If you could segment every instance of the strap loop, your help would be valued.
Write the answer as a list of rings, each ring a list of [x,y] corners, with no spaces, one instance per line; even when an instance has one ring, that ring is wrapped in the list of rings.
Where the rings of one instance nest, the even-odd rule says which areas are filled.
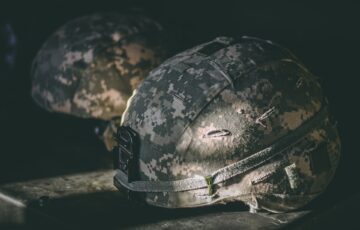
[[[213,194],[214,190],[214,186],[213,182],[214,182],[212,175],[209,175],[205,177],[206,182],[208,187],[208,195],[211,196]]]

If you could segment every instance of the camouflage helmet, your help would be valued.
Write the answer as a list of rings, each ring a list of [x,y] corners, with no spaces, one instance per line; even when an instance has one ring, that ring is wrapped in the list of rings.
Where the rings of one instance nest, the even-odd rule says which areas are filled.
[[[148,204],[169,208],[192,207],[237,201],[241,201],[250,206],[250,211],[262,209],[274,212],[282,212],[302,207],[319,194],[323,192],[333,177],[340,155],[340,142],[337,130],[329,116],[327,101],[317,80],[291,52],[269,41],[248,37],[237,38],[219,37],[212,41],[187,50],[169,59],[152,71],[132,96],[122,118],[122,126],[118,129],[115,165],[118,169],[113,181],[120,191],[126,191],[135,199],[144,199]]]
[[[127,99],[142,80],[150,71],[163,61],[165,55],[164,40],[164,33],[161,26],[156,22],[142,15],[135,14],[103,13],[78,18],[65,24],[47,39],[35,57],[32,68],[32,97],[39,105],[49,111],[69,114],[84,118],[96,118],[104,120],[108,120],[116,116],[120,116],[125,108]]]

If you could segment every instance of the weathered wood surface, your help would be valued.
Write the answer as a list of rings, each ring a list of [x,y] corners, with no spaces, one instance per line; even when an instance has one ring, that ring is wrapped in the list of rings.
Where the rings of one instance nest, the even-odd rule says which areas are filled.
[[[0,223],[5,226],[26,226],[39,227],[80,228],[121,229],[127,228],[132,229],[226,229],[276,229],[281,228],[311,213],[311,211],[301,211],[284,214],[273,214],[261,213],[253,214],[248,212],[246,207],[240,203],[204,208],[170,210],[145,206],[134,205],[122,198],[113,185],[112,179],[114,170],[100,170],[93,172],[67,175],[51,178],[5,184],[0,187]]]

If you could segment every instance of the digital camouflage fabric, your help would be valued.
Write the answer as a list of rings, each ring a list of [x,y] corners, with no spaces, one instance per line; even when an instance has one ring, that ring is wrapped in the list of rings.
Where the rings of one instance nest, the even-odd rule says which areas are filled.
[[[152,71],[132,96],[122,118],[122,127],[130,128],[138,136],[139,150],[131,162],[137,166],[138,177],[129,179],[129,171],[119,169],[114,179],[115,185],[122,191],[129,191],[139,195],[149,204],[168,208],[193,207],[233,201],[242,201],[249,205],[251,211],[263,209],[275,212],[282,212],[302,207],[324,190],[332,179],[340,157],[340,142],[337,130],[329,117],[327,106],[321,87],[317,80],[291,52],[269,41],[247,37],[236,39],[225,37],[219,37],[212,41],[187,50],[169,59]],[[120,154],[122,145],[117,147]]]
[[[104,13],[85,16],[68,22],[48,38],[35,57],[32,68],[32,95],[37,104],[49,111],[69,114],[84,118],[95,118],[107,120],[121,115],[125,108],[128,97],[149,72],[163,61],[166,54],[164,46],[164,33],[162,27],[156,22],[144,16],[137,14]]]

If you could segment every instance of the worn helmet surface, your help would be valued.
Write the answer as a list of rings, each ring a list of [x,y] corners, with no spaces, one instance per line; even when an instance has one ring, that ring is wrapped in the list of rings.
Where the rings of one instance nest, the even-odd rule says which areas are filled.
[[[233,201],[242,201],[249,205],[251,211],[263,209],[275,212],[283,212],[301,207],[325,190],[333,176],[340,156],[340,139],[328,112],[327,103],[316,77],[310,73],[298,59],[286,49],[269,41],[247,37],[237,39],[220,37],[212,41],[192,48],[169,59],[152,71],[128,102],[128,106],[122,118],[122,124],[117,133],[118,148],[117,173],[114,179],[115,185],[122,191],[128,191],[132,194],[138,194],[137,199],[144,199],[148,204],[170,208],[202,206]]]
[[[121,115],[125,108],[127,99],[138,85],[149,72],[163,61],[165,54],[163,30],[158,23],[144,16],[137,14],[104,13],[86,16],[73,20],[67,23],[50,36],[37,54],[33,63],[32,72],[32,95],[37,104],[50,111],[64,113],[85,118],[97,118],[105,120]]]

